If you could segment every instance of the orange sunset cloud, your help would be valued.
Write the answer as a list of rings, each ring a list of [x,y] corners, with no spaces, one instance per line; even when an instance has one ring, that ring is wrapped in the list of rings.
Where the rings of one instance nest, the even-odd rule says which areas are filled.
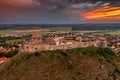
[[[84,14],[84,18],[87,20],[94,20],[98,21],[102,20],[103,22],[103,20],[114,21],[120,20],[120,7],[104,6],[106,7],[102,7],[88,12]]]

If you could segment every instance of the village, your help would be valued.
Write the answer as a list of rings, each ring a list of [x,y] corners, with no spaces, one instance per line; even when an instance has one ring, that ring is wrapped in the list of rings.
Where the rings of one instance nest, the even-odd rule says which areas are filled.
[[[120,40],[118,36],[106,35],[101,35],[85,34],[81,33],[77,32],[77,33],[70,32],[58,33],[60,34],[56,33],[50,33],[43,35],[40,34],[40,32],[35,32],[31,34],[27,40],[22,41],[18,43],[13,42],[9,44],[16,44],[10,47],[5,48],[5,47],[1,45],[0,48],[0,52],[4,52],[7,53],[11,51],[17,50],[21,52],[33,52],[47,50],[55,50],[59,49],[63,50],[68,49],[77,48],[94,47],[106,47],[118,49],[119,47],[119,42]],[[7,43],[6,44],[7,46]]]
[[[68,49],[77,48],[94,47],[107,47],[119,50],[120,45],[119,40],[120,42],[120,37],[115,35],[102,35],[90,34],[78,32],[59,32],[61,33],[55,32],[47,33],[43,35],[41,35],[39,31],[35,32],[34,32],[28,35],[29,34],[25,35],[25,34],[21,36],[22,35],[17,35],[17,36],[15,35],[16,41],[19,41],[20,42],[15,42],[15,41],[11,42],[6,41],[4,44],[6,45],[4,46],[2,42],[0,46],[0,52],[4,52],[7,53],[11,51],[17,50],[21,52],[33,52],[47,50],[55,50],[59,49],[63,50]],[[26,37],[27,35],[27,38],[23,40],[18,40],[20,39],[24,37],[24,36]],[[12,37],[14,38],[13,34]],[[17,38],[16,37],[19,37],[19,39]],[[6,46],[8,46],[8,47],[4,47]],[[12,45],[10,46],[7,45]],[[3,38],[5,38],[4,36]]]
[[[27,39],[19,42],[6,43],[5,44],[7,47],[0,45],[0,53],[2,53],[2,55],[6,54],[8,56],[12,51],[14,54],[18,54],[16,53],[14,52],[17,51],[19,53],[31,53],[40,51],[49,50],[63,50],[77,48],[95,47],[104,47],[104,48],[106,47],[111,48],[118,52],[119,54],[120,50],[120,38],[119,36],[105,35],[98,35],[85,33],[77,32],[59,32],[61,33],[55,32],[47,33],[43,35],[41,35],[39,31],[37,31],[32,33],[31,32],[31,36],[30,34],[20,36],[20,35],[15,36],[15,38],[19,37],[20,39],[24,36],[27,36]],[[0,59],[1,63],[2,63],[8,60],[10,58],[7,58],[3,56],[3,58],[1,55],[1,61]],[[13,34],[12,37],[14,37]],[[9,45],[11,46],[8,46]]]

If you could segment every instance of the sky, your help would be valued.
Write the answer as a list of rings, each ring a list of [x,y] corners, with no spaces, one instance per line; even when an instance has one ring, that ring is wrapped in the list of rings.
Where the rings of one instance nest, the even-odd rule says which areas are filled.
[[[76,23],[91,23],[108,22],[108,23],[115,22],[120,22],[120,1],[118,0],[0,0],[0,24],[9,24],[24,23],[28,23],[32,24],[36,23],[50,24],[50,23],[54,24],[59,23],[69,24]]]

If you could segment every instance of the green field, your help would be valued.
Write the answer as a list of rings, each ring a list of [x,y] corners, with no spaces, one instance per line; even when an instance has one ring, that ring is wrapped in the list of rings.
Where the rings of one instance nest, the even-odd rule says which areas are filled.
[[[73,32],[77,32],[86,33],[94,33],[100,35],[106,34],[115,35],[120,35],[120,30],[73,30]],[[17,30],[13,30],[7,29],[9,30],[0,30],[0,35],[13,34],[25,34],[23,33],[28,34],[34,33],[34,29],[32,33],[32,29],[31,32],[29,32],[25,30],[19,30],[21,31]],[[68,27],[64,29],[58,27],[56,28],[53,27],[48,30],[55,31],[60,31],[58,30],[62,31],[63,29],[63,31],[72,30],[68,28],[70,27]],[[42,34],[45,34],[47,32],[43,31],[38,31]],[[23,31],[23,32],[22,33],[22,31]]]
[[[6,43],[20,43],[24,41],[23,39],[15,39],[11,40],[7,40]]]
[[[104,31],[99,31],[94,33],[101,35],[105,34],[116,35],[120,35],[120,30],[108,30]]]

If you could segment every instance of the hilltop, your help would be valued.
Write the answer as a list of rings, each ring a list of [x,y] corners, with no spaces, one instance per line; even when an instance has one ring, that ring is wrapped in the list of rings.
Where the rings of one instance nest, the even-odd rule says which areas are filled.
[[[44,51],[32,53],[22,53],[18,54],[12,58],[11,59],[11,60],[4,64],[0,65],[0,79],[3,80],[115,80],[120,79],[120,57],[119,55],[114,53],[111,49],[107,48],[76,48],[78,49],[64,50],[66,51],[61,50],[49,51]]]

